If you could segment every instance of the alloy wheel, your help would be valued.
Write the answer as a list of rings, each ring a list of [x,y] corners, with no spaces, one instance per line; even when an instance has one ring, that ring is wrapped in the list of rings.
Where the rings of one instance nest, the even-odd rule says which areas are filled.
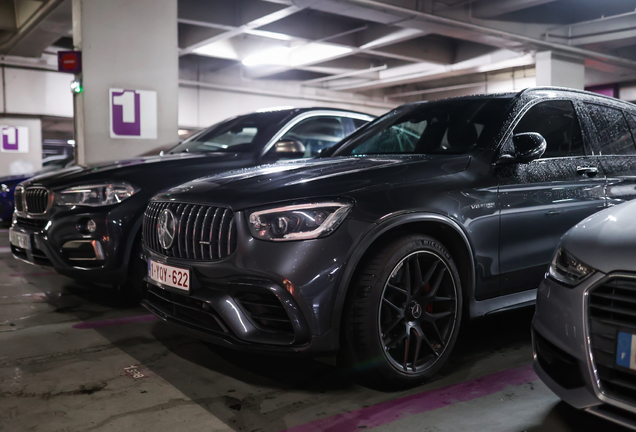
[[[384,287],[379,312],[379,331],[383,350],[392,366],[400,372],[407,374],[420,374],[435,365],[446,349],[452,337],[458,316],[457,299],[457,287],[451,272],[443,257],[428,251],[417,251],[403,258],[392,271]]]

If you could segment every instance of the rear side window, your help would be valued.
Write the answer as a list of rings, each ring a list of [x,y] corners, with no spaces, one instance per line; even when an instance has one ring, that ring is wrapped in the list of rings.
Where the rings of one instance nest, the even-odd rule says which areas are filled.
[[[597,147],[595,150],[601,155],[636,155],[636,147],[624,114],[621,110],[594,104],[586,104],[589,113],[592,121],[597,141]]]
[[[583,141],[580,127],[573,104],[570,101],[560,100],[541,102],[531,108],[522,118],[515,128],[513,133],[535,132],[539,133],[546,139],[547,147],[543,157],[548,158],[579,156],[584,155]]]
[[[354,126],[354,130],[356,130],[368,123],[368,121],[366,120],[351,118],[352,121]]]

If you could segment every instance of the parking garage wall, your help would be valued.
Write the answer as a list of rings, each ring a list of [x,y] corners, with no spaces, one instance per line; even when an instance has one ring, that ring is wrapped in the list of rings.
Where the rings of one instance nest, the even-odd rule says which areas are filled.
[[[387,103],[384,107],[370,106],[352,100],[352,103],[296,97],[279,97],[260,94],[241,93],[192,87],[179,87],[179,126],[184,127],[205,127],[230,117],[264,109],[279,107],[303,107],[320,106],[353,110],[375,115],[381,115],[397,104]]]
[[[3,143],[0,152],[0,176],[18,175],[36,172],[42,168],[42,149],[41,120],[32,118],[23,118],[9,116],[0,118],[0,142],[6,126],[11,128],[10,132],[20,129],[20,133],[17,137],[19,141],[25,136],[22,132],[22,128],[26,128],[27,145],[23,142],[19,142],[19,151],[5,151]]]

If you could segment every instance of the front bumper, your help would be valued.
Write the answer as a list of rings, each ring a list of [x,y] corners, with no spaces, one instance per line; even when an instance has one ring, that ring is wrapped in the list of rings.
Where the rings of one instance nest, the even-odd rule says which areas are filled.
[[[315,240],[280,242],[256,240],[249,233],[241,212],[236,215],[238,245],[235,252],[226,258],[216,261],[202,261],[168,258],[144,246],[144,258],[167,265],[189,269],[191,273],[191,287],[188,293],[159,284],[145,277],[148,287],[142,304],[158,317],[179,330],[205,340],[239,349],[254,351],[295,352],[313,353],[335,351],[339,346],[339,332],[332,322],[341,275],[357,243],[371,227],[370,223],[348,219],[330,236]]]
[[[549,278],[544,280],[538,290],[536,311],[532,324],[534,363],[534,369],[543,382],[558,396],[573,407],[584,410],[636,430],[636,404],[630,405],[607,396],[601,389],[596,377],[594,362],[589,345],[590,340],[587,307],[588,291],[604,283],[609,278],[602,273],[598,273],[575,288],[568,288]]]
[[[87,212],[70,211],[66,209],[54,209],[51,213],[40,217],[31,217],[19,216],[10,230],[29,236],[31,249],[10,245],[15,258],[37,265],[53,267],[56,272],[74,279],[113,285],[122,284],[126,281],[131,248],[136,232],[134,227],[140,224],[140,218],[135,219],[134,214],[120,216],[121,210],[98,209]],[[79,231],[77,227],[90,219],[96,222],[97,228],[93,233]]]

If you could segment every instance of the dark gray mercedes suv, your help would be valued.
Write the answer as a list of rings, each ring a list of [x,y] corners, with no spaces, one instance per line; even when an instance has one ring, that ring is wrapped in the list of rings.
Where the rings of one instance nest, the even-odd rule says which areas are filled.
[[[536,88],[517,93],[460,98],[401,106],[367,125],[316,160],[274,164],[202,178],[171,189],[154,197],[145,211],[143,234],[148,286],[143,304],[161,319],[200,338],[246,350],[278,352],[319,352],[340,350],[341,359],[369,379],[394,386],[419,383],[435,374],[450,356],[463,317],[470,318],[531,304],[561,235],[578,222],[611,204],[636,197],[636,106],[586,92],[555,88]]]

